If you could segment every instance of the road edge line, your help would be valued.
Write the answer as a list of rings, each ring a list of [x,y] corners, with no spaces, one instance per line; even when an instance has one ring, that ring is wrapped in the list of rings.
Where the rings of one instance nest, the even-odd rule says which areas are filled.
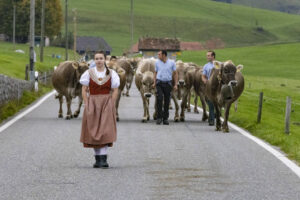
[[[229,126],[234,129],[241,134],[254,142],[266,150],[274,156],[279,160],[291,170],[300,178],[300,167],[295,163],[280,152],[272,147],[272,146],[265,141],[255,136],[254,136],[247,131],[244,130],[238,126],[228,121]],[[203,114],[203,110],[201,107],[196,107],[202,112]],[[195,106],[191,104],[191,107],[195,107]]]
[[[0,126],[0,133],[4,131],[6,129],[12,125],[20,119],[26,115],[31,112],[39,106],[51,96],[56,93],[54,89],[53,91],[49,93],[45,96],[38,100],[38,102],[37,102],[33,105],[28,108],[24,111],[18,114],[7,122]]]

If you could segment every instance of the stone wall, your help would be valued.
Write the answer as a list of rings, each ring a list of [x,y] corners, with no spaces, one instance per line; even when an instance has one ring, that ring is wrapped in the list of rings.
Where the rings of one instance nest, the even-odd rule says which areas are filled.
[[[6,103],[11,100],[16,100],[21,98],[25,90],[32,90],[34,86],[34,82],[31,82],[23,80],[11,78],[7,76],[0,74],[0,105],[2,105],[5,103]]]

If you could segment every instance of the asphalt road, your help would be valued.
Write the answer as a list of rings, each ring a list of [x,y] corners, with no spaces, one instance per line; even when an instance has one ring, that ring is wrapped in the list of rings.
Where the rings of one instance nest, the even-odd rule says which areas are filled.
[[[91,167],[94,162],[93,149],[84,149],[79,141],[81,126],[81,117],[72,120],[58,119],[58,101],[52,96],[30,113],[2,132],[0,134],[0,199],[6,200],[21,199],[102,199],[108,200],[115,199],[143,200],[148,199],[218,199],[259,200],[263,199],[278,200],[295,200],[300,199],[300,178],[266,150],[232,129],[230,133],[215,132],[214,128],[201,121],[201,115],[192,113],[186,113],[186,122],[173,123],[174,111],[170,112],[170,125],[156,125],[152,118],[148,123],[141,123],[143,112],[141,99],[137,90],[134,88],[130,91],[131,97],[122,97],[120,103],[120,122],[118,122],[118,138],[113,148],[109,149],[109,169],[95,169]],[[151,100],[151,108],[153,108],[153,100]],[[75,100],[73,107],[77,105]]]

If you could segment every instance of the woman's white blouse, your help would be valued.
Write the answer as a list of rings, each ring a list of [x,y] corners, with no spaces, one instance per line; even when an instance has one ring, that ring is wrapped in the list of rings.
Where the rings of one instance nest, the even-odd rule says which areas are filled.
[[[112,71],[111,80],[111,88],[118,88],[120,84],[120,80],[118,75],[114,70],[110,70]],[[90,77],[88,70],[86,70],[82,75],[80,79],[80,83],[83,85],[87,86],[89,85]],[[103,78],[105,77],[106,69],[102,72],[97,71],[97,69],[95,68],[92,69],[95,70],[95,74],[96,74],[98,78]]]

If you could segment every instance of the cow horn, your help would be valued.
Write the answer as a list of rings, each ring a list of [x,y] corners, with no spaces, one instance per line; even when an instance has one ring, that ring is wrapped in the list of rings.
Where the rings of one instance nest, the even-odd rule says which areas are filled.
[[[72,65],[73,68],[77,70],[79,65],[79,63],[77,62],[73,62]]]

